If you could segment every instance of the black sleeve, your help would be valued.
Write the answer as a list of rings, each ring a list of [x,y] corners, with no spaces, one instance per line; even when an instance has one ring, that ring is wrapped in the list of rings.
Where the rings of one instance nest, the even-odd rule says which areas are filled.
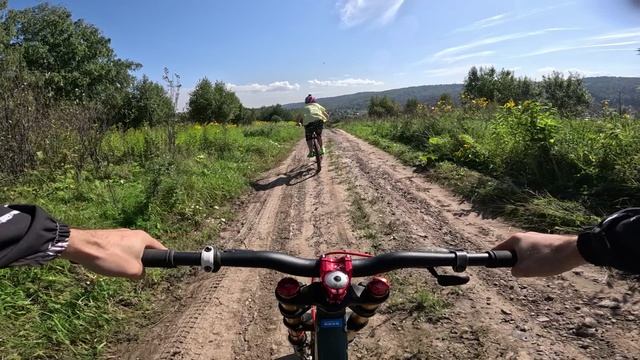
[[[640,208],[629,208],[617,212],[606,218],[592,229],[579,235],[577,244],[579,252],[585,260],[595,265],[604,266],[608,266],[630,273],[640,274]]]
[[[56,257],[66,249],[70,232],[66,225],[58,222],[51,217],[41,208],[33,205],[0,205],[0,268],[9,266],[42,264]]]

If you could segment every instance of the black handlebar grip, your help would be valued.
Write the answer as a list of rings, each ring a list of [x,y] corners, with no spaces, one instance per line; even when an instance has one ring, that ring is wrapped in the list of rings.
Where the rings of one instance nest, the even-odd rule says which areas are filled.
[[[492,250],[487,252],[489,255],[489,261],[485,267],[491,268],[504,267],[513,267],[517,262],[517,257],[515,251],[509,250]]]
[[[177,266],[174,263],[174,250],[145,249],[143,253],[142,260],[143,267],[173,268]]]

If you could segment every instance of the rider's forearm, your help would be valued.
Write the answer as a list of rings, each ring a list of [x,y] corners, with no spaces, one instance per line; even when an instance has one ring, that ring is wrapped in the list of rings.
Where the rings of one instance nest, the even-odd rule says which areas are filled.
[[[567,264],[573,268],[588,263],[580,253],[577,245],[577,241],[578,237],[573,235],[567,235],[563,241],[559,241],[554,251],[556,257]]]
[[[106,250],[103,242],[99,241],[97,237],[94,234],[92,230],[71,229],[67,248],[61,255],[61,257],[68,260],[79,264],[94,261],[100,257]]]

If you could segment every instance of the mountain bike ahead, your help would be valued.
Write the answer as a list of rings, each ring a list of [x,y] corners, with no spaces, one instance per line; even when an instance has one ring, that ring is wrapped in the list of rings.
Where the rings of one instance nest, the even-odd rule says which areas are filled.
[[[145,267],[201,266],[204,271],[217,272],[222,266],[272,269],[293,276],[312,277],[311,283],[306,285],[291,277],[282,278],[276,286],[275,295],[288,332],[288,338],[300,360],[346,360],[348,356],[348,343],[354,339],[357,332],[365,327],[380,305],[390,296],[390,284],[380,274],[404,268],[425,268],[436,278],[439,285],[446,286],[466,284],[470,279],[465,275],[443,275],[436,272],[435,267],[451,266],[455,272],[462,272],[469,266],[502,267],[512,267],[516,261],[515,254],[508,251],[489,251],[482,253],[468,253],[464,251],[452,250],[391,252],[373,256],[366,254],[343,251],[332,252],[321,255],[318,259],[305,259],[277,252],[241,250],[218,250],[209,246],[198,252],[177,252],[173,250],[145,250],[142,260]],[[352,285],[352,278],[371,277],[368,281]],[[362,258],[352,259],[353,255]]]

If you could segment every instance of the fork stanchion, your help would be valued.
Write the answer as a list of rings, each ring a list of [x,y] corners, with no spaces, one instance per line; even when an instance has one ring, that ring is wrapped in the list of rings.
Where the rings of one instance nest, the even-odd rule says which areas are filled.
[[[353,312],[350,315],[347,321],[347,338],[349,342],[353,341],[357,333],[368,324],[370,318],[374,315],[381,304],[388,299],[390,292],[390,287],[386,278],[378,277],[373,277],[366,285],[360,296],[361,304],[352,306],[351,308]]]
[[[303,316],[309,308],[288,302],[298,296],[303,285],[299,283],[295,278],[287,277],[280,280],[277,285],[275,293],[279,303],[278,306],[283,318],[283,322],[288,330],[288,340],[296,349],[304,346],[306,339],[306,335],[304,329],[304,323]]]

